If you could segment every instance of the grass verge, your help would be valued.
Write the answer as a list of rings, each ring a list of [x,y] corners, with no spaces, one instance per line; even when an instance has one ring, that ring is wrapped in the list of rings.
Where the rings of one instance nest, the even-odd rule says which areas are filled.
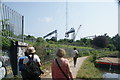
[[[93,57],[88,57],[83,63],[80,69],[79,70],[76,78],[79,79],[83,79],[92,80],[95,79],[93,80],[97,79],[95,80],[99,79],[102,79],[103,77],[102,76],[102,72],[98,69],[96,68],[93,61]]]

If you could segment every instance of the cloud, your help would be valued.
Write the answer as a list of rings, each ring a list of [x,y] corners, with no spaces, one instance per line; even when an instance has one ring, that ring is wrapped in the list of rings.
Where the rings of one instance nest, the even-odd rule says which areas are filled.
[[[44,22],[48,23],[54,20],[53,19],[52,17],[45,17],[39,20],[42,22]]]

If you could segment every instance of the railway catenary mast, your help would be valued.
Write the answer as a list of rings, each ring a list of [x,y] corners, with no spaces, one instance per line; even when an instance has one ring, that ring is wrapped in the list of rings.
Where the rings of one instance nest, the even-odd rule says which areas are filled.
[[[68,23],[68,0],[66,0],[66,31],[67,33]]]

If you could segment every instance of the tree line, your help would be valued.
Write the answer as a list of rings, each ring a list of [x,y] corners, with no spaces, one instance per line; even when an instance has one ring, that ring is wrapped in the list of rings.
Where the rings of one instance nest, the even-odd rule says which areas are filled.
[[[34,38],[36,37],[29,35],[25,35],[25,40],[27,40],[35,42],[43,42],[41,43],[46,42],[52,44],[64,44],[68,45],[81,46],[87,47],[100,48],[108,48],[110,50],[119,50],[120,52],[120,35],[116,34],[115,36],[111,37],[110,37],[106,34],[98,36],[96,36],[96,37],[92,39],[82,38],[79,40],[74,41],[71,39],[62,39],[56,40],[53,36],[51,39],[47,39],[45,40],[41,37]]]
[[[35,38],[34,36],[30,35],[24,35],[24,40],[28,42],[28,41],[31,42],[42,42],[40,43],[46,42],[52,44],[64,44],[68,45],[81,46],[89,47],[100,48],[109,48],[111,50],[119,50],[120,52],[120,35],[116,34],[115,36],[111,37],[110,37],[106,34],[98,36],[96,36],[96,37],[92,39],[82,38],[79,40],[74,41],[71,39],[62,39],[56,40],[56,38],[54,37],[50,38],[52,39],[47,39],[45,40],[41,37],[39,37]],[[8,36],[16,37],[16,39],[18,38],[22,38],[22,35],[20,35],[16,36],[15,33],[14,35],[12,31],[9,31],[3,28],[7,25],[8,25],[7,21],[9,20],[0,20],[0,22],[4,23],[1,25],[2,29],[0,32],[0,35],[4,37],[1,37],[0,46],[2,46],[3,51],[4,50],[8,50],[11,44],[9,39],[7,39],[7,35]]]

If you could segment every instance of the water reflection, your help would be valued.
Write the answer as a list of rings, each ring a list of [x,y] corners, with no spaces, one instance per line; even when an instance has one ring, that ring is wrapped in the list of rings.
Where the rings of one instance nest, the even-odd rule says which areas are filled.
[[[116,66],[104,65],[99,65],[95,66],[103,73],[103,76],[104,80],[120,80],[120,66]]]
[[[119,80],[120,80],[120,74],[115,73],[111,73],[105,72],[104,71],[103,76],[105,79],[106,80],[108,78],[113,78]]]

